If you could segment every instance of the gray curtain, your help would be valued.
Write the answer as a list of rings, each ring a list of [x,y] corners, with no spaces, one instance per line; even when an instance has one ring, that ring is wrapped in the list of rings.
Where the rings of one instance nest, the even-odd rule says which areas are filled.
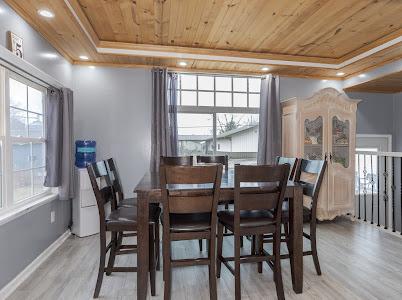
[[[150,168],[151,172],[155,172],[159,170],[160,156],[176,156],[177,154],[178,143],[177,122],[177,74],[168,72],[166,69],[154,68],[152,71],[152,97],[151,140],[151,161]]]
[[[62,99],[63,111],[62,124],[63,126],[62,131],[62,135],[63,145],[61,153],[62,160],[61,165],[61,184],[59,187],[59,194],[60,200],[66,200],[74,198],[74,159],[73,126],[73,93],[70,89],[64,88],[62,90]]]
[[[46,174],[44,186],[49,187],[58,187],[61,183],[61,166],[62,126],[62,114],[63,114],[61,93],[58,89],[50,88],[47,91],[45,102],[46,108],[46,123],[45,121],[46,129]]]
[[[279,78],[271,75],[268,75],[263,78],[261,82],[259,128],[259,134],[258,147],[257,162],[259,165],[264,164],[273,164],[275,157],[281,155],[281,111],[279,93]]]
[[[66,200],[74,198],[74,170],[73,147],[73,93],[71,90],[64,88],[61,91],[50,87],[47,92],[46,105],[46,175],[44,185],[48,187],[59,187],[59,196],[60,200]]]

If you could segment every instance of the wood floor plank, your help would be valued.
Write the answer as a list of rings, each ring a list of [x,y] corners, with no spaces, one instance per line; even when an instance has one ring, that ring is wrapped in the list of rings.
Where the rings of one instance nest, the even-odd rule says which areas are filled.
[[[350,300],[371,299],[385,299],[389,300],[402,298],[402,238],[383,231],[375,226],[351,221],[347,219],[340,219],[333,222],[327,222],[318,224],[318,249],[323,275],[317,277],[311,257],[304,257],[304,293],[298,296],[292,290],[289,261],[282,261],[282,266],[285,295],[287,299],[346,299]],[[71,237],[31,276],[7,299],[12,300],[43,300],[66,299],[82,300],[92,299],[97,273],[99,241],[98,235],[86,238]],[[206,266],[193,267],[177,268],[173,269],[172,299],[184,300],[209,299],[208,272]],[[241,273],[242,283],[242,299],[276,299],[275,286],[272,273],[265,263],[263,274],[257,274],[257,264],[242,265]],[[136,273],[116,273],[111,276],[105,276],[99,299],[118,300],[136,299]],[[218,298],[224,300],[234,299],[234,278],[225,267],[222,267],[222,275],[218,282]],[[187,258],[198,254],[198,241],[174,242],[173,251],[174,257]],[[136,265],[136,255],[127,255],[116,257],[116,265]],[[157,296],[148,298],[158,300],[163,298],[163,286],[162,273],[157,271]],[[233,255],[233,242],[231,238],[225,238],[224,247],[224,255]],[[248,253],[251,245],[247,242],[242,252]],[[309,249],[309,244],[305,240],[305,249]],[[267,250],[271,250],[269,245],[264,245]],[[285,246],[282,251],[286,252]]]

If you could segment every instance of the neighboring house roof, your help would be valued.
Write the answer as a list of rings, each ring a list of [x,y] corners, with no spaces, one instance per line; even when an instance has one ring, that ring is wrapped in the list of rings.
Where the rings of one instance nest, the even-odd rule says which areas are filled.
[[[258,125],[259,124],[256,124],[252,125],[247,125],[231,130],[228,131],[216,136],[217,139],[228,138],[229,138],[233,136],[248,130],[256,128]],[[211,139],[212,139],[212,137],[208,138]]]
[[[178,138],[179,141],[205,141],[213,138],[209,135],[179,135]]]

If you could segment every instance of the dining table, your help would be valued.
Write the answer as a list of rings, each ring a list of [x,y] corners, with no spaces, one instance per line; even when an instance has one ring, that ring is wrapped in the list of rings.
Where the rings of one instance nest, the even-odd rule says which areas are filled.
[[[134,191],[137,195],[137,295],[137,299],[141,300],[145,300],[147,296],[148,290],[149,254],[149,205],[152,203],[161,204],[161,190],[159,176],[159,172],[147,172],[136,186]],[[288,181],[285,193],[285,197],[289,202],[289,252],[291,275],[293,289],[297,294],[302,293],[303,287],[303,185],[297,182],[292,181]],[[221,187],[219,201],[221,203],[227,203],[227,201],[234,199],[234,169],[230,169],[222,173]]]

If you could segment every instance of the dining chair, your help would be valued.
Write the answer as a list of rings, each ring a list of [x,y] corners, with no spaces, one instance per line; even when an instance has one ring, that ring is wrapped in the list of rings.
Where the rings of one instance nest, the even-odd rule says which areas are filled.
[[[137,206],[137,197],[125,198],[117,166],[113,158],[105,159],[106,168],[114,190],[117,196],[117,207],[130,207]],[[159,272],[160,268],[160,238],[159,217],[155,221],[154,232],[156,248],[155,247],[156,257],[156,268]],[[136,236],[136,232],[128,233],[122,233],[124,232],[118,234],[118,246],[121,246],[125,237],[131,237]],[[151,202],[150,206],[159,206],[159,205],[152,203]],[[114,256],[109,256],[114,260]],[[110,275],[110,273],[106,273],[106,275]]]
[[[222,164],[226,172],[228,171],[228,167],[229,163],[228,159],[228,155],[213,155],[209,156],[199,155],[196,157],[197,163],[218,163]]]
[[[258,263],[258,272],[262,273],[262,264],[265,260],[273,270],[277,295],[278,299],[284,299],[284,294],[281,271],[280,256],[281,220],[283,198],[286,189],[289,172],[289,164],[284,164],[276,166],[262,165],[257,166],[235,165],[234,210],[229,211],[225,210],[218,213],[217,269],[217,277],[219,278],[221,274],[221,264],[223,263],[235,277],[235,300],[241,299],[241,291],[240,268],[240,263]],[[240,255],[240,236],[257,236],[259,246],[257,251],[249,255]],[[223,231],[225,228],[234,233],[234,257],[225,257],[222,255],[223,247]],[[274,248],[272,256],[263,250],[263,235],[267,233],[272,233],[274,238]],[[228,263],[234,261],[234,268]]]
[[[289,157],[277,156],[276,159],[276,163],[277,165],[286,163],[290,165],[289,180],[293,180],[294,178],[295,173],[298,166],[299,159],[297,158]]]
[[[209,269],[210,299],[217,300],[216,271],[216,238],[217,208],[219,197],[222,172],[222,164],[202,166],[177,166],[161,165],[160,170],[160,179],[162,194],[163,215],[162,213],[163,239],[164,292],[164,300],[170,299],[171,291],[171,273],[172,267],[199,265],[208,265]],[[172,241],[192,240],[199,240],[204,239],[209,241],[208,253],[208,257],[203,257],[191,259],[177,259],[173,260],[171,254],[171,245]],[[198,188],[193,185],[199,185]]]
[[[309,240],[310,240],[311,250],[303,252],[303,256],[312,255],[317,275],[321,275],[321,270],[318,257],[316,235],[317,220],[316,218],[318,199],[327,164],[326,160],[313,160],[301,159],[299,166],[296,171],[294,181],[303,184],[303,194],[304,198],[310,198],[309,205],[307,206],[303,203],[303,223],[309,223],[310,230],[309,234],[303,231],[303,236]],[[291,253],[291,243],[289,243],[289,207],[287,202],[284,202],[282,214],[282,220],[285,230],[285,238],[281,240],[286,243],[288,248],[288,252]],[[272,236],[264,236],[264,243],[272,243]],[[288,254],[282,256],[282,258],[289,258]]]
[[[221,163],[223,166],[226,173],[228,172],[229,164],[228,156],[226,155],[216,155],[206,156],[200,155],[196,157],[197,163]],[[233,200],[228,200],[224,205],[225,210],[229,209],[229,205],[234,204]],[[199,243],[200,251],[204,250],[203,249],[202,245],[202,239]],[[231,236],[234,234],[228,233],[226,230],[224,236]],[[243,248],[243,237],[241,240],[241,245]]]
[[[100,229],[100,256],[98,273],[96,285],[94,293],[94,298],[98,298],[102,284],[104,273],[109,274],[113,272],[137,272],[137,267],[114,267],[114,259],[116,255],[132,254],[137,252],[137,245],[118,245],[118,234],[124,232],[137,232],[137,206],[127,207],[118,207],[115,193],[111,179],[107,171],[106,163],[103,160],[87,165],[87,168],[90,180],[95,196],[98,208]],[[150,209],[149,238],[149,255],[150,259],[149,266],[150,271],[151,291],[152,296],[156,294],[155,287],[156,266],[155,261],[155,245],[154,228],[160,214],[160,208],[155,207]],[[107,245],[106,232],[111,232],[111,240]],[[107,266],[105,266],[106,256],[110,249],[110,256]],[[107,213],[105,207],[110,204],[111,213]]]
[[[161,156],[160,160],[161,164],[165,165],[176,166],[191,166],[194,164],[193,161],[193,156]]]

